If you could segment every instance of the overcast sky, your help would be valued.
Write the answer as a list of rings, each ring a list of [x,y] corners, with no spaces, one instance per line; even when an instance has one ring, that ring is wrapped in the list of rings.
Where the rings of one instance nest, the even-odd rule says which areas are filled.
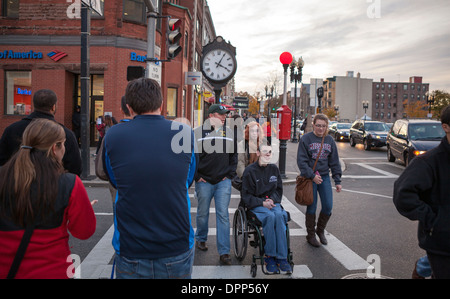
[[[335,76],[344,76],[347,71],[361,72],[361,77],[379,81],[381,77],[390,82],[407,82],[411,76],[423,76],[423,83],[430,83],[430,90],[443,89],[450,93],[450,0],[280,0],[276,1],[262,0],[207,0],[217,34],[222,36],[237,48],[238,69],[235,77],[236,83],[236,91],[262,92],[272,73],[282,77],[283,70],[278,56],[286,50],[297,58],[301,56],[305,62],[303,73],[303,83],[309,83],[311,78],[325,78]]]

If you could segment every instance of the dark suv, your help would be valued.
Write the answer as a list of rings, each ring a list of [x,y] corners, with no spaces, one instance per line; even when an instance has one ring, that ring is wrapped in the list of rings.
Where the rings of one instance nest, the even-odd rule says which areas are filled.
[[[415,157],[422,154],[431,149],[439,145],[440,142],[445,135],[445,133],[439,121],[424,119],[400,119],[395,122],[390,131],[387,138],[387,157],[389,162],[394,162],[397,158],[404,162],[406,166]]]
[[[388,131],[388,127],[385,123],[377,121],[357,120],[351,125],[349,136],[350,145],[353,147],[359,143],[364,144],[364,149],[368,151],[373,147],[381,147],[386,145],[386,139]]]

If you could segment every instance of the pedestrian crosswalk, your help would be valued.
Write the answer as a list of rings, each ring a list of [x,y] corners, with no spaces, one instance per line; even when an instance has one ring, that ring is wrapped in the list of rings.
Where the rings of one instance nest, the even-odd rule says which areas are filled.
[[[112,266],[114,251],[111,245],[114,231],[113,224],[107,231],[101,239],[77,268],[78,278],[111,278]],[[235,279],[244,278],[251,278],[250,271],[250,264],[234,265],[230,266],[208,265],[198,265],[194,264],[192,277],[199,279],[224,279],[231,278]],[[330,233],[326,232],[328,241],[328,245],[322,247],[332,256],[344,266],[347,270],[365,270],[370,266],[367,261],[358,255]],[[282,203],[285,210],[289,211],[291,217],[290,232],[291,240],[293,238],[306,236],[306,230],[304,226],[305,220],[305,216],[294,204],[284,197]],[[291,275],[273,275],[267,276],[262,273],[259,264],[256,278],[269,278],[273,279],[292,278],[313,278],[313,274],[308,265],[296,264]],[[190,194],[193,205],[191,212],[195,230],[195,215],[196,211],[194,195]],[[230,206],[238,206],[229,204],[230,222],[231,222],[236,209]],[[214,237],[216,234],[216,229],[210,226],[208,235]],[[232,200],[237,202],[240,198],[238,194],[232,194]],[[209,211],[212,216],[215,212],[213,206]],[[231,229],[232,229],[232,223],[230,223]],[[230,233],[232,237],[232,230]]]

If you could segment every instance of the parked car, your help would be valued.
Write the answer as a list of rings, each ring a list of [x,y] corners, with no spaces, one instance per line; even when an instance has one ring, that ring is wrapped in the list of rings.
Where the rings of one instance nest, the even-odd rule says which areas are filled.
[[[350,123],[334,123],[329,129],[329,135],[330,135],[337,141],[349,140],[349,133],[351,125]]]
[[[440,122],[435,120],[415,119],[400,119],[395,122],[390,131],[387,138],[387,158],[389,162],[393,162],[398,159],[408,165],[412,159],[439,145],[440,142],[445,135]]]
[[[360,119],[355,121],[352,125],[350,129],[350,133],[349,140],[352,147],[359,143],[364,144],[364,149],[368,151],[373,147],[381,147],[386,145],[386,139],[388,131],[388,127],[383,122],[377,121],[369,121]]]

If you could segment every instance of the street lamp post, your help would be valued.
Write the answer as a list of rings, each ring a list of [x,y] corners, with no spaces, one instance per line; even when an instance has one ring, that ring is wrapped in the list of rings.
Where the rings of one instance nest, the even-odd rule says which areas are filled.
[[[266,99],[270,100],[271,99],[273,98],[274,91],[274,87],[273,84],[270,88],[270,94],[269,92],[269,88],[266,84],[265,89],[265,91]],[[268,104],[268,113],[267,117],[270,121],[270,101],[268,101],[267,106]]]
[[[336,116],[335,117],[337,122],[338,120],[339,106],[340,105],[336,105],[335,104],[334,109],[336,113]]]
[[[304,62],[301,56],[297,62],[296,63],[295,58],[291,64],[290,63],[291,72],[290,77],[290,81],[295,83],[294,96],[294,103],[293,132],[293,136],[291,140],[293,143],[297,143],[298,141],[296,133],[297,119],[297,84],[298,82],[302,83],[302,69],[304,65]]]
[[[364,111],[365,116],[364,114],[364,119],[366,119],[366,114],[367,110],[369,107],[369,101],[364,101],[362,102]]]
[[[429,106],[428,118],[432,119],[431,107],[434,103],[435,99],[435,97],[433,94],[431,97],[427,91],[426,97],[427,101],[427,103]]]
[[[283,102],[283,106],[286,106],[287,102],[287,70],[293,59],[292,55],[288,52],[285,52],[280,55],[280,62],[282,63],[284,70],[284,87]],[[282,179],[286,179],[287,177],[285,173],[286,165],[287,140],[283,138],[280,137],[280,147],[279,165],[280,175]]]

